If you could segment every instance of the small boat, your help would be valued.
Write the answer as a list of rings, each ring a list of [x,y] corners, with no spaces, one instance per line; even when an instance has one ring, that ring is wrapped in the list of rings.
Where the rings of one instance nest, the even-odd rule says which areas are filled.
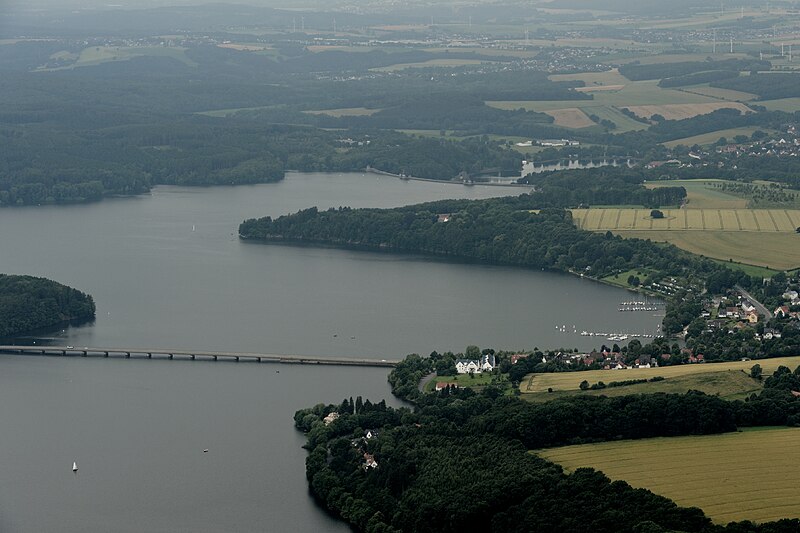
[[[209,451],[209,449],[205,449],[204,448],[203,453],[208,453]]]
[[[73,472],[77,472],[78,470],[77,463],[75,462],[73,462],[72,470]]]

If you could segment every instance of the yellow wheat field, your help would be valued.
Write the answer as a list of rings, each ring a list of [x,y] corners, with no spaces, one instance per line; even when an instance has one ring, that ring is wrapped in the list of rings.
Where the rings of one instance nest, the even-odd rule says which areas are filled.
[[[785,518],[800,518],[800,492],[797,488],[797,481],[800,477],[800,428],[771,428],[718,435],[662,438],[562,447],[537,452],[543,457],[562,465],[568,470],[584,467],[592,467],[602,471],[612,479],[625,481],[635,487],[644,488],[673,500],[680,505],[699,507],[718,524],[746,520],[765,522]]]
[[[572,213],[577,225],[583,229],[592,231],[625,230],[629,231],[678,230],[719,231],[780,232],[794,233],[800,225],[800,210],[769,209],[662,209],[665,218],[653,219],[650,215],[650,210],[640,209],[593,208],[591,209],[574,209]]]

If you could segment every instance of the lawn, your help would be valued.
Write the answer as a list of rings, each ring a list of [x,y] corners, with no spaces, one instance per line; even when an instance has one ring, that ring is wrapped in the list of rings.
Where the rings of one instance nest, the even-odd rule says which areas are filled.
[[[800,518],[800,494],[795,483],[800,475],[800,428],[769,428],[717,435],[659,438],[562,447],[537,452],[540,456],[560,464],[570,471],[582,467],[591,467],[602,471],[612,479],[625,481],[636,487],[644,488],[673,500],[681,506],[697,506],[717,523],[724,524],[733,521],[749,520],[763,522],[786,518]]]
[[[426,384],[425,392],[433,392],[437,382],[459,383],[459,387],[465,388],[469,387],[476,390],[480,390],[493,383],[499,386],[504,387],[510,385],[506,375],[485,372],[480,374],[475,374],[471,376],[467,374],[461,374],[450,376],[438,376]]]
[[[522,393],[537,393],[546,392],[551,387],[555,392],[562,391],[578,391],[580,383],[585,380],[592,384],[602,381],[606,383],[613,381],[620,381],[636,379],[648,379],[658,376],[665,378],[665,382],[669,382],[673,378],[718,372],[737,371],[749,372],[753,365],[757,363],[761,365],[765,375],[770,374],[779,366],[786,366],[793,370],[800,365],[800,356],[792,357],[772,358],[753,361],[739,361],[715,363],[691,364],[639,369],[615,370],[596,370],[576,372],[542,373],[531,374],[525,377],[519,386]],[[657,385],[658,382],[646,385]],[[629,387],[619,387],[624,390]]]

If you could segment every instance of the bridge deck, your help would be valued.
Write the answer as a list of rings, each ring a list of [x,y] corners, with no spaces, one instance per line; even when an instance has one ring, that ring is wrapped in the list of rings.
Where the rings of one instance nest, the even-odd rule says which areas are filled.
[[[348,358],[313,356],[290,354],[269,354],[263,353],[165,349],[137,348],[76,347],[70,346],[0,345],[0,353],[7,353],[27,355],[92,356],[108,357],[113,356],[121,356],[128,358],[136,356],[149,358],[158,357],[195,359],[199,358],[215,360],[223,359],[239,361],[244,360],[259,362],[270,362],[292,364],[317,364],[355,366],[394,367],[400,362],[396,360],[361,358]]]

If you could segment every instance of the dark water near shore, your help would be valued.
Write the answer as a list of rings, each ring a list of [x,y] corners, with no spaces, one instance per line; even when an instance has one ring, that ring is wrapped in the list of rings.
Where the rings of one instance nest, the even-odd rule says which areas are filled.
[[[575,330],[653,332],[661,319],[650,313],[618,313],[618,302],[632,298],[628,292],[569,276],[498,267],[439,262],[424,258],[342,250],[244,243],[235,236],[239,222],[246,218],[289,213],[313,205],[386,207],[452,197],[481,198],[522,192],[495,187],[466,187],[355,174],[340,175],[296,174],[281,183],[249,187],[201,189],[161,187],[148,196],[85,205],[0,210],[0,272],[46,276],[93,294],[99,310],[96,323],[58,331],[29,340],[75,345],[179,348],[391,358],[414,352],[462,350],[468,343],[507,349],[557,346],[591,348],[599,341],[571,333]],[[297,408],[357,395],[391,401],[385,369],[310,367],[226,363],[0,356],[0,531],[347,531],[316,508],[305,489],[303,437],[293,430],[291,416]],[[69,470],[73,460],[81,467],[76,476]]]

